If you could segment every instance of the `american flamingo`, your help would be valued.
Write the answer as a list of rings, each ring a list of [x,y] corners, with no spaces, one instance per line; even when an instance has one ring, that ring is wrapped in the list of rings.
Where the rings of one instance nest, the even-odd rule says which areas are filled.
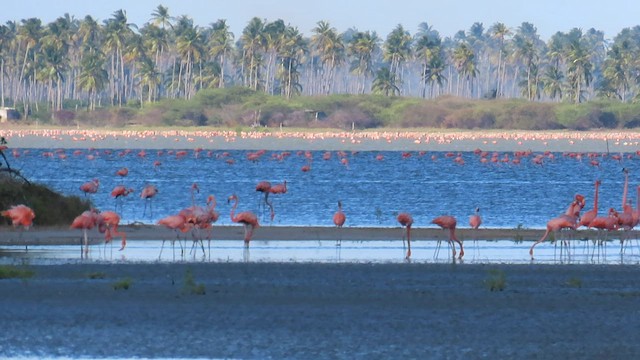
[[[191,229],[193,225],[187,222],[187,219],[182,215],[171,215],[166,217],[159,220],[156,224],[162,225],[169,229],[174,230],[176,234],[176,238],[178,241],[181,248],[181,252],[183,252],[182,245],[180,241],[180,232],[185,233]],[[159,259],[161,257],[165,241],[163,238]],[[174,248],[175,240],[171,240],[172,248]]]
[[[110,211],[104,211],[98,214],[97,222],[100,232],[105,232],[105,242],[107,243],[111,241],[114,235],[121,237],[121,248],[118,250],[122,251],[126,246],[126,233],[117,231],[121,217],[116,212]]]
[[[83,213],[75,218],[69,228],[76,229],[83,229],[83,234],[84,242],[81,242],[81,253],[86,254],[88,253],[88,230],[92,229],[97,225],[98,221],[98,214],[95,209],[91,209],[83,212]]]
[[[274,194],[283,194],[287,193],[287,182],[286,179],[283,183],[274,185],[269,189],[269,193]],[[272,222],[275,216],[275,211],[273,205],[273,200],[270,201],[272,202],[268,202],[266,196],[265,198],[265,202],[266,200],[270,208],[270,219]]]
[[[480,215],[480,208],[476,206],[475,212],[474,214],[470,216],[469,221],[470,228],[473,229],[474,233],[474,248],[477,252],[478,249],[477,244],[477,236],[476,232],[479,227],[482,223],[482,219]],[[475,252],[474,255],[475,257]]]
[[[479,214],[480,210],[480,208],[478,207],[476,207],[475,212],[475,214],[471,215],[469,220],[469,224],[472,229],[478,229],[482,222],[482,220]]]
[[[256,215],[249,211],[246,211],[235,214],[236,209],[238,204],[238,198],[236,194],[234,194],[228,197],[228,203],[235,201],[231,209],[230,216],[232,222],[239,223],[243,224],[245,232],[244,241],[245,245],[248,249],[254,229],[260,226]]]
[[[634,227],[634,212],[633,207],[629,205],[627,201],[628,189],[628,184],[629,172],[627,168],[622,168],[625,175],[625,179],[623,188],[622,207],[622,212],[618,213],[618,222],[619,228],[623,230],[623,233],[620,240],[622,246],[626,239],[629,235],[630,230]],[[621,246],[621,250],[624,248]]]
[[[115,208],[117,212],[118,203],[121,202],[122,198],[135,191],[131,188],[127,188],[123,185],[118,185],[114,187],[114,188],[111,192],[111,196],[115,198]]]
[[[529,252],[532,260],[534,259],[533,254],[534,247],[540,243],[544,242],[551,232],[555,234],[559,231],[566,229],[576,230],[578,224],[579,212],[584,206],[584,196],[577,194],[572,202],[564,214],[552,219],[547,222],[546,231],[543,236],[532,245]]]
[[[121,177],[125,177],[127,176],[129,171],[128,168],[124,167],[116,171],[116,175],[120,176]]]
[[[601,184],[601,180],[596,180],[594,186],[595,186],[594,199],[594,204],[592,209],[584,213],[580,218],[580,219],[577,227],[584,226],[588,227],[592,220],[597,217],[598,211],[598,205],[599,187]]]
[[[268,181],[260,181],[256,186],[255,190],[264,194],[264,204],[265,204],[270,207],[271,211],[271,213],[273,213],[272,206],[269,202],[268,199],[272,184]],[[260,205],[263,202],[259,202]]]
[[[543,236],[532,245],[529,252],[532,260],[534,259],[533,254],[534,247],[540,243],[544,242],[550,233],[553,232],[554,234],[563,229],[570,229],[575,230],[577,227],[577,217],[564,214],[548,221],[546,227],[546,231]]]
[[[406,235],[408,247],[406,258],[407,260],[410,259],[411,255],[410,240],[411,242],[410,233],[411,227],[413,223],[413,219],[411,215],[408,213],[404,212],[399,214],[398,213],[397,220],[401,226],[406,228]],[[403,244],[404,246],[404,241],[405,235],[403,232]]]
[[[151,202],[153,197],[158,193],[158,188],[154,185],[148,185],[143,188],[143,189],[140,196],[141,199],[145,200],[145,206],[143,212],[143,218],[146,213],[147,203],[149,203],[150,212],[150,216],[152,216],[152,206]]]
[[[333,221],[335,225],[339,228],[342,228],[346,220],[346,216],[342,209],[342,205],[341,201],[338,201],[338,210],[334,213],[333,217]],[[341,234],[339,242],[336,243],[336,247],[341,245]]]
[[[80,186],[80,190],[84,192],[86,197],[89,194],[93,194],[97,193],[99,186],[99,179],[95,178],[90,181],[84,183]]]
[[[25,205],[19,204],[1,212],[0,211],[0,216],[9,218],[12,222],[13,227],[20,228],[20,233],[19,237],[21,238],[24,230],[28,230],[32,225],[35,214],[33,210]],[[27,244],[24,249],[28,250]]]
[[[454,259],[456,255],[456,250],[454,242],[458,243],[460,247],[459,260],[464,256],[464,250],[463,245],[461,241],[456,238],[455,232],[457,221],[455,217],[447,215],[443,215],[435,218],[432,221],[432,223],[437,225],[443,229],[449,230],[449,238],[448,242],[452,247],[452,252]]]
[[[610,208],[607,216],[600,216],[593,219],[589,225],[589,227],[593,228],[598,229],[598,235],[597,245],[600,246],[606,242],[609,232],[617,230],[619,227],[619,216],[618,212],[614,208]],[[594,242],[594,253],[596,244]],[[622,242],[621,244],[621,252],[622,250]],[[592,253],[592,259],[594,254]]]

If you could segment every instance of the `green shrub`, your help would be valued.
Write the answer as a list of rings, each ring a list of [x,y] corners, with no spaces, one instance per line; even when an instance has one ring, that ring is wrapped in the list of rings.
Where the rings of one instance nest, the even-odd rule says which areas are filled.
[[[485,286],[491,291],[503,291],[506,287],[506,277],[503,271],[498,269],[493,269],[488,271],[488,278],[484,282]]]
[[[132,284],[132,279],[128,277],[125,278],[120,280],[112,284],[113,289],[117,291],[120,290],[128,290]]]
[[[15,278],[24,279],[31,278],[35,274],[33,270],[18,267],[9,265],[0,265],[0,279],[8,279]]]

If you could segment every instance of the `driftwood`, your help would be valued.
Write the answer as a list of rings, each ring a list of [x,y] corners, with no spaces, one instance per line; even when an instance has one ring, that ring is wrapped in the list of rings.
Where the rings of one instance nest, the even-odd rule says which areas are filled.
[[[21,174],[19,170],[13,169],[12,169],[4,151],[3,147],[0,147],[0,156],[4,159],[4,163],[5,167],[1,166],[4,164],[0,163],[0,172],[3,173],[8,173],[23,180],[23,181],[29,185],[31,185],[31,183]],[[5,145],[6,145],[6,141],[4,137],[0,137],[0,146]]]

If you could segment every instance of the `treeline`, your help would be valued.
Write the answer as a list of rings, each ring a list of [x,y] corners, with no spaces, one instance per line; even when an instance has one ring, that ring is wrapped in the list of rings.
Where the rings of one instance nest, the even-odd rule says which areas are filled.
[[[135,125],[146,127],[163,126],[209,126],[233,128],[253,127],[267,131],[281,127],[310,128],[335,128],[345,130],[379,128],[417,128],[506,129],[541,130],[546,129],[563,129],[584,130],[598,128],[640,128],[640,104],[606,100],[592,101],[582,104],[535,102],[519,99],[483,99],[479,100],[448,96],[431,99],[376,95],[332,95],[302,96],[288,99],[243,87],[234,87],[225,89],[207,89],[199,91],[191,100],[164,99],[144,107],[128,106],[103,108],[92,111],[81,110],[77,111],[62,110],[55,113],[55,120],[49,120],[48,114],[41,114],[42,123],[53,123],[58,125],[91,127],[102,126],[117,127]]]
[[[129,23],[124,10],[115,11],[110,18],[100,22],[88,15],[82,19],[75,19],[67,14],[46,25],[36,18],[8,22],[0,27],[0,106],[14,106],[24,115],[36,114],[44,106],[48,112],[81,108],[92,110],[111,106],[122,107],[126,105],[143,107],[163,99],[192,99],[200,90],[240,86],[268,95],[291,99],[300,95],[311,96],[341,94],[361,95],[368,94],[432,99],[447,95],[475,99],[525,99],[532,102],[564,102],[577,103],[599,99],[613,99],[625,103],[635,101],[639,94],[640,48],[640,27],[626,28],[608,42],[602,31],[574,29],[566,33],[558,32],[547,41],[540,39],[535,26],[526,22],[513,29],[499,22],[486,27],[481,23],[475,23],[467,30],[461,30],[452,37],[443,37],[425,21],[413,35],[400,24],[384,38],[375,32],[350,29],[340,32],[325,20],[309,25],[311,35],[307,37],[283,20],[250,19],[241,34],[232,34],[225,20],[215,20],[207,27],[196,26],[187,15],[172,17],[167,7],[160,5],[151,12],[149,22],[139,26]]]

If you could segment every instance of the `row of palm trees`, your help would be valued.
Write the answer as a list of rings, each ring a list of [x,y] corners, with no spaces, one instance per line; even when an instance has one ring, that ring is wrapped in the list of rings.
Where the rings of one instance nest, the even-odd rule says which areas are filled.
[[[525,98],[529,100],[582,102],[597,97],[608,97],[629,101],[637,97],[640,78],[640,27],[626,28],[608,42],[601,31],[574,29],[566,33],[558,32],[546,42],[541,40],[534,25],[526,22],[514,29],[498,22],[486,29],[482,23],[474,23],[469,30],[461,30],[452,37],[443,37],[427,23],[421,23],[416,34],[411,34],[400,24],[383,39],[375,32],[350,29],[340,33],[326,21],[320,21],[312,28],[310,38],[281,20],[271,22],[258,18],[251,19],[236,40],[225,20],[217,20],[206,27],[196,26],[188,16],[171,17],[167,7],[159,5],[150,15],[150,20],[141,27],[128,23],[125,10],[116,11],[100,24],[90,15],[79,21],[67,14],[46,25],[34,17],[0,26],[0,106],[22,104],[28,113],[30,107],[45,103],[53,110],[60,110],[71,101],[85,105],[90,109],[107,105],[122,105],[132,101],[142,105],[162,98],[189,99],[200,89],[242,86],[289,98],[298,95],[360,94],[373,93],[430,98],[446,94],[474,98]]]

